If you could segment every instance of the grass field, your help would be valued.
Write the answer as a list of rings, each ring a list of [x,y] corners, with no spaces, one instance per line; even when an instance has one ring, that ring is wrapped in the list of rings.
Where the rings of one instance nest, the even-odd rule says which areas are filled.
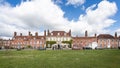
[[[17,50],[9,51],[0,51],[0,68],[120,68],[120,50],[115,50],[111,49],[113,50],[75,50],[77,51],[73,50],[54,50],[56,51],[50,50],[43,51],[35,50],[29,50],[15,51]]]

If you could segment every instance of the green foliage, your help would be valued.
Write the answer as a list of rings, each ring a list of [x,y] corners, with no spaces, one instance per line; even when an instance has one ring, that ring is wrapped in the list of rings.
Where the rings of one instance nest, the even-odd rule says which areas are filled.
[[[0,68],[120,68],[120,50],[117,50],[111,49],[109,50],[47,50],[43,51],[35,50],[24,50],[18,51],[14,50],[10,51],[0,51]]]
[[[56,43],[56,41],[46,41],[46,47],[49,48],[48,44],[49,45],[50,45],[51,48],[51,44],[52,45]]]
[[[66,43],[69,44],[70,49],[71,48],[72,42],[72,40],[68,41],[62,41],[62,43]]]
[[[31,45],[27,45],[27,48],[32,48],[32,46]]]

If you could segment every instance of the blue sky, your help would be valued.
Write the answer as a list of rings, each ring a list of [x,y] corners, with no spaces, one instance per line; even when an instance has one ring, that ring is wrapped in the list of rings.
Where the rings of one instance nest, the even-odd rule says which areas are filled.
[[[85,30],[87,30],[91,33],[89,34],[92,35],[95,33],[99,33],[97,34],[103,33],[107,33],[114,34],[114,32],[118,32],[119,35],[120,33],[120,12],[119,13],[120,5],[120,0],[51,0],[46,1],[38,0],[4,0],[0,0],[1,4],[0,6],[4,6],[4,9],[0,11],[3,16],[8,18],[2,19],[4,20],[2,21],[0,21],[1,24],[6,25],[9,27],[12,27],[10,33],[7,33],[8,30],[3,27],[4,32],[1,32],[0,36],[2,36],[11,37],[13,32],[15,31],[19,33],[21,32],[25,34],[28,32],[26,31],[32,31],[33,33],[36,31],[37,31],[41,34],[43,34],[44,29],[59,30],[63,30],[64,28],[66,32],[67,31],[70,29],[71,29],[74,35],[83,35]],[[97,13],[102,13],[97,10],[103,10],[103,16],[100,17],[100,21],[99,18],[99,17],[97,15]],[[41,10],[45,11],[48,9],[52,11],[47,13],[39,11],[41,12],[39,14],[38,9]],[[111,11],[107,11],[109,14],[104,16],[104,11],[106,14],[106,11],[106,10],[110,10]],[[29,19],[33,18],[29,16],[37,17],[36,18],[31,21]],[[98,9],[98,5],[101,4],[103,3],[104,3],[103,6],[101,5],[99,7],[103,7]],[[5,20],[7,20],[9,18],[10,21],[12,21],[12,22],[8,22],[4,21]],[[42,5],[41,1],[42,2],[44,2],[46,5]],[[28,7],[32,7],[32,5],[35,9],[36,10]],[[92,8],[89,7],[93,6],[93,5],[97,5]],[[6,4],[7,3],[11,6],[6,6]],[[107,8],[105,11],[105,9],[101,9],[104,7]],[[11,14],[13,14],[13,16],[8,16]],[[96,18],[94,22],[95,15],[97,18]],[[53,16],[51,16],[51,13],[53,13]],[[25,13],[27,14],[23,15],[21,15]],[[93,15],[93,16],[90,16],[92,13]],[[56,19],[54,19],[50,18],[52,17]],[[33,20],[38,20],[37,22]],[[9,10],[10,10],[10,12],[6,11]],[[16,19],[13,17],[16,16]],[[19,23],[14,23],[14,22],[18,22]],[[27,9],[29,10],[25,10],[25,8]],[[109,7],[112,6],[113,4],[113,7]],[[60,25],[59,27],[56,26]],[[36,13],[37,11],[38,13],[38,14]],[[98,26],[96,25],[98,23]],[[95,25],[97,26],[96,28],[95,26]],[[43,14],[44,16],[41,15]],[[37,15],[39,16],[34,16]],[[15,27],[18,26],[17,28]],[[86,10],[88,9],[88,11]],[[27,13],[28,11],[28,15]],[[47,16],[48,14],[48,18]],[[58,16],[58,20],[57,18]],[[81,20],[80,18],[81,16]],[[94,17],[92,18],[90,17]],[[41,19],[42,17],[42,21]],[[80,25],[81,23],[81,27]],[[53,26],[54,24],[55,26]],[[95,28],[93,28],[94,26]],[[49,6],[51,7],[48,7]],[[16,13],[13,13],[14,12]],[[13,20],[14,19],[16,20]],[[43,20],[44,19],[46,20]],[[53,21],[54,20],[56,21]],[[10,24],[7,24],[8,23]],[[70,25],[67,25],[68,24]],[[19,31],[20,30],[22,31]],[[5,34],[6,33],[8,34]]]

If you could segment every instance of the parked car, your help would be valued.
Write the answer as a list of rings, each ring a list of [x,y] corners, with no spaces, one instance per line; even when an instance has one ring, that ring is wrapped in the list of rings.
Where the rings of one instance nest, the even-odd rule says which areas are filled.
[[[120,46],[118,46],[118,49],[120,49]]]
[[[100,50],[105,48],[99,47],[98,46],[94,49],[100,49]]]
[[[88,46],[84,46],[83,49],[92,49],[92,47]]]
[[[20,51],[21,49],[20,45],[17,46],[17,51]]]
[[[78,50],[83,49],[81,47],[77,45],[73,45],[72,50]]]
[[[0,47],[1,50],[3,48],[1,47]]]

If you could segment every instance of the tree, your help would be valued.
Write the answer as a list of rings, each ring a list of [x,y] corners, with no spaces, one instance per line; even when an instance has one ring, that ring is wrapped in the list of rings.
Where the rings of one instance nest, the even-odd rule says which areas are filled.
[[[69,44],[70,49],[71,48],[72,42],[72,40],[68,41],[62,41],[62,43],[66,43]]]
[[[50,45],[50,47],[57,42],[55,41],[46,41],[46,47],[49,47],[48,45]]]

